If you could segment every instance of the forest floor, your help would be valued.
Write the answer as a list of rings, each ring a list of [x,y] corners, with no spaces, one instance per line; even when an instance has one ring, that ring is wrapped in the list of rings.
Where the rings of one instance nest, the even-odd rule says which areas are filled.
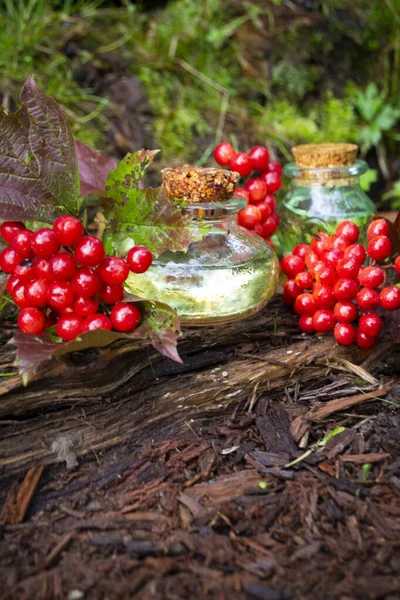
[[[78,465],[68,470],[65,465],[38,460],[22,472],[8,472],[4,452],[0,451],[3,507],[0,534],[0,600],[50,599],[89,600],[135,598],[139,600],[210,599],[222,600],[351,599],[400,599],[400,347],[383,341],[374,355],[368,352],[353,362],[342,357],[340,369],[327,365],[310,379],[301,379],[304,366],[297,372],[297,384],[292,385],[291,373],[279,386],[254,386],[253,392],[228,403],[219,414],[199,407],[203,420],[190,419],[178,434],[169,426],[156,438],[144,430],[125,436],[122,442],[79,456]],[[264,322],[266,312],[238,325],[247,328],[246,346],[235,345],[243,360],[270,370],[281,361],[262,354],[264,345],[270,346],[273,336]],[[275,300],[271,305],[283,315],[275,332],[274,357],[282,344],[287,356],[298,342],[294,317]],[[221,368],[228,378],[231,345],[215,340],[217,349],[225,348],[226,362],[208,350],[208,363],[190,367],[202,379]],[[29,415],[5,416],[1,422],[5,442],[18,435],[29,436]],[[182,408],[196,388],[181,371],[168,377],[181,382]],[[59,419],[76,418],[88,408],[81,404],[59,413]],[[56,410],[40,408],[35,415],[35,423],[46,424]],[[126,380],[117,387],[125,401],[130,393]],[[309,338],[314,349],[329,342]],[[201,333],[204,339],[214,336],[211,330]],[[88,417],[90,427],[96,428],[95,417]],[[128,421],[130,403],[123,405]],[[0,405],[11,393],[0,396]],[[40,429],[36,437],[44,444]],[[152,404],[145,409],[151,416]],[[182,345],[185,360],[185,338]]]

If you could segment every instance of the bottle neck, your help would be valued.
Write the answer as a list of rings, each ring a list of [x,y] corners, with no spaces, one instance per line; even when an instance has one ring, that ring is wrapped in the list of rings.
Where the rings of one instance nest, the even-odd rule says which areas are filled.
[[[361,160],[357,160],[354,164],[347,166],[342,166],[331,168],[321,168],[299,167],[294,163],[287,164],[284,169],[285,174],[292,179],[292,187],[313,187],[315,186],[331,188],[338,187],[345,187],[358,185],[360,176],[368,170],[368,164]]]

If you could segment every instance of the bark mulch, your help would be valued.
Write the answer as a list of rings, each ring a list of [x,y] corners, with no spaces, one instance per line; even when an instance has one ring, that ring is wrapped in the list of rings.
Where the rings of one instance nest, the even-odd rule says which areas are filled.
[[[337,350],[331,338],[305,338],[297,333],[294,317],[276,299],[269,308],[246,322],[217,330],[188,330],[182,341],[182,358],[191,365],[173,368],[146,349],[127,353],[119,346],[115,361],[124,361],[124,369],[108,368],[97,376],[104,379],[102,388],[87,361],[81,378],[67,384],[76,365],[66,359],[50,366],[25,390],[17,383],[5,382],[1,391],[0,452],[2,511],[0,518],[0,599],[107,599],[170,600],[179,599],[254,600],[383,598],[390,600],[400,599],[400,349],[383,340],[375,351],[359,354],[353,349]],[[73,432],[74,419],[81,436],[92,441],[92,450],[77,440],[60,451],[49,449],[49,430]],[[83,398],[74,389],[91,373]],[[4,346],[0,364],[8,364],[10,348]],[[128,371],[134,355],[143,370]],[[293,362],[293,348],[300,348],[297,367]],[[52,401],[52,389],[59,389],[59,403]],[[211,401],[202,401],[204,384]],[[172,391],[168,414],[168,385]],[[211,395],[210,381],[218,382]],[[163,408],[157,409],[157,397]]]

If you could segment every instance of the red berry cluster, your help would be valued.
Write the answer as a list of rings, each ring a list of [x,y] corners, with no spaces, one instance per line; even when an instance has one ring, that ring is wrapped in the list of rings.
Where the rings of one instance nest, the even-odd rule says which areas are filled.
[[[251,149],[248,153],[242,152],[237,153],[231,144],[225,142],[218,145],[214,150],[214,157],[217,163],[239,173],[243,177],[248,177],[243,188],[235,188],[235,196],[242,196],[248,204],[238,215],[238,222],[242,226],[253,231],[264,238],[266,242],[272,245],[269,239],[275,232],[279,224],[279,216],[276,212],[276,201],[273,194],[281,188],[282,167],[279,163],[269,160],[269,153],[266,147],[258,146]],[[258,177],[254,176],[254,171],[260,172]]]
[[[9,276],[5,289],[19,308],[18,325],[21,332],[42,335],[47,328],[55,325],[58,336],[65,340],[74,340],[80,333],[90,330],[101,329],[128,332],[136,328],[141,318],[140,310],[133,304],[121,301],[124,293],[123,284],[131,271],[135,273],[144,273],[153,261],[149,250],[142,246],[136,246],[129,251],[126,259],[105,255],[104,245],[98,238],[84,234],[83,224],[76,217],[65,215],[57,218],[52,228],[44,228],[35,232],[28,230],[22,222],[3,222],[0,228],[0,235],[9,245],[0,254],[0,269]]]
[[[385,265],[385,269],[375,264],[363,266],[367,256],[374,261],[384,261],[389,258],[392,252],[392,245],[389,236],[389,224],[383,219],[377,219],[370,224],[367,231],[368,241],[367,248],[357,242],[359,235],[358,227],[350,221],[345,221],[339,224],[334,235],[319,233],[313,237],[310,244],[300,244],[294,248],[292,254],[283,258],[281,262],[282,271],[288,278],[284,283],[283,297],[286,303],[293,306],[295,311],[299,316],[299,328],[306,333],[334,331],[334,336],[339,344],[348,345],[356,342],[360,348],[372,348],[382,328],[382,318],[374,312],[379,306],[388,311],[400,309],[400,288],[393,286],[382,287],[386,279],[385,270],[392,265]],[[394,262],[395,271],[400,275],[400,255]],[[358,329],[353,325],[358,318]]]

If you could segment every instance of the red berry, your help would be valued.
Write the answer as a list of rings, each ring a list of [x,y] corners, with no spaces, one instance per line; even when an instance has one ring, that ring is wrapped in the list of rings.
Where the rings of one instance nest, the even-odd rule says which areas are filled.
[[[315,301],[311,293],[301,293],[296,299],[294,305],[294,309],[297,314],[302,315],[304,314],[309,315],[313,315],[317,308]]]
[[[311,289],[313,284],[314,280],[313,276],[308,272],[304,271],[299,273],[295,276],[295,281],[298,286],[299,287],[303,290],[307,289]]]
[[[274,221],[275,221],[276,225],[276,227],[278,227],[280,222],[280,217],[279,213],[275,212],[271,215],[271,216]]]
[[[49,228],[44,228],[35,232],[32,237],[31,244],[32,249],[34,253],[37,257],[42,258],[49,259],[52,255],[57,253],[60,248],[60,243],[57,238],[53,230]]]
[[[367,247],[367,253],[373,260],[380,261],[384,260],[389,257],[392,251],[392,245],[390,239],[384,235],[380,235],[382,236],[377,236],[370,240]]]
[[[380,286],[385,280],[385,276],[384,272],[381,268],[374,266],[370,266],[363,268],[358,277],[359,281],[363,287],[375,288]]]
[[[27,333],[36,335],[40,335],[45,331],[46,320],[44,314],[37,308],[28,307],[21,310],[18,316],[18,327],[23,333]]]
[[[332,287],[327,285],[315,284],[313,290],[313,296],[316,306],[319,308],[329,309],[333,307],[336,301],[335,295]]]
[[[282,175],[282,171],[283,171],[282,167],[279,163],[272,161],[270,161],[268,165],[267,170],[269,172],[273,172],[277,173],[280,178]]]
[[[307,244],[298,244],[300,245],[295,246],[292,252],[293,255],[298,256],[303,259],[305,259],[306,254],[310,251],[310,246]]]
[[[47,303],[47,296],[49,284],[44,280],[39,279],[35,279],[25,284],[25,298],[28,302],[30,306],[37,307],[44,307]]]
[[[35,278],[36,274],[36,270],[33,261],[29,259],[24,259],[21,263],[17,265],[14,271],[14,275],[21,281],[25,283],[26,282],[30,281]]]
[[[71,246],[77,244],[82,239],[84,232],[83,226],[79,219],[73,216],[68,215],[64,215],[59,217],[54,221],[53,228],[58,240],[62,246]]]
[[[297,256],[293,255],[289,255],[284,257],[281,261],[281,268],[283,272],[286,276],[290,278],[294,278],[299,273],[303,272],[305,269],[305,263],[303,259]]]
[[[10,247],[6,247],[8,248],[3,249],[0,255],[0,267],[4,273],[9,274],[13,274],[18,264],[22,261],[22,257],[21,257]]]
[[[244,152],[239,152],[230,159],[229,164],[231,170],[239,173],[243,177],[248,175],[252,171],[253,167],[252,163],[248,155]]]
[[[262,202],[257,202],[253,205],[260,211],[261,215],[261,221],[263,222],[272,215],[271,209],[269,204],[264,201],[260,201]]]
[[[352,244],[345,249],[344,254],[344,258],[349,259],[353,259],[357,261],[359,265],[363,264],[366,258],[366,252],[364,248],[361,244]]]
[[[390,228],[388,223],[382,218],[375,220],[371,222],[367,229],[367,236],[369,240],[373,239],[374,237],[383,235],[388,236],[390,232]]]
[[[271,214],[274,214],[274,212],[276,209],[276,200],[274,195],[270,193],[268,193],[265,197],[263,202],[269,206],[271,210]]]
[[[315,252],[317,256],[320,256],[323,250],[327,249],[326,246],[329,237],[327,233],[325,232],[319,232],[314,236],[313,236],[310,243],[311,249]]]
[[[14,235],[25,229],[25,225],[21,222],[17,221],[6,221],[1,224],[0,229],[0,234],[3,239],[9,244],[11,244],[13,239]]]
[[[98,310],[99,304],[97,298],[87,298],[79,296],[75,300],[72,306],[72,311],[81,317],[87,317],[93,314]]]
[[[20,283],[20,281],[16,275],[14,274],[10,276],[9,276],[7,280],[6,286],[6,290],[10,296],[12,295],[14,287],[19,283]]]
[[[380,298],[379,293],[375,290],[367,287],[361,289],[358,293],[356,297],[356,301],[361,311],[371,311],[378,307],[380,303]]]
[[[294,279],[287,279],[283,285],[283,298],[286,304],[293,305],[296,299],[303,291],[299,288]]]
[[[356,224],[350,221],[344,221],[338,225],[336,229],[336,234],[345,236],[349,241],[350,245],[354,243],[358,240],[359,234],[359,230]]]
[[[316,280],[320,283],[325,285],[334,286],[336,283],[338,278],[335,269],[330,265],[326,265],[321,261],[316,264],[314,268]]]
[[[249,151],[248,155],[252,163],[253,169],[260,171],[264,171],[268,169],[269,161],[269,152],[265,147],[261,146],[256,146]]]
[[[78,268],[75,274],[72,278],[71,282],[73,290],[78,296],[88,297],[88,298],[92,297],[99,292],[101,285],[101,280],[98,274],[94,271],[86,267]]]
[[[29,302],[26,300],[25,295],[25,284],[21,282],[14,284],[14,286],[11,295],[14,303],[21,308],[24,308],[29,307]]]
[[[69,282],[61,281],[55,281],[49,285],[48,290],[48,303],[50,307],[61,312],[72,305],[75,296],[74,291],[72,286]]]
[[[306,266],[311,273],[314,274],[315,272],[315,268],[316,264],[320,261],[316,253],[312,250],[311,250],[306,254],[305,258],[305,262]]]
[[[127,263],[122,258],[116,257],[105,257],[98,268],[97,271],[101,278],[104,282],[110,285],[122,285],[127,278],[129,274],[129,267]]]
[[[70,341],[75,339],[81,333],[82,327],[82,319],[76,314],[72,313],[68,313],[60,317],[56,325],[56,332],[59,337],[66,341]]]
[[[127,332],[131,331],[136,328],[139,323],[141,319],[141,314],[139,309],[133,304],[120,302],[113,307],[111,311],[111,318],[112,324],[114,329],[121,332]]]
[[[338,235],[336,234],[330,237],[331,241],[332,248],[337,249],[342,252],[344,252],[350,244],[348,238],[342,235]]]
[[[395,259],[394,264],[395,270],[398,275],[400,275],[400,255]]]
[[[253,203],[261,202],[265,197],[267,193],[267,188],[265,182],[260,179],[251,179],[246,182],[245,186],[245,190],[248,191],[249,195],[250,202]]]
[[[44,279],[49,282],[55,281],[51,269],[50,261],[46,259],[36,259],[34,264],[35,270],[36,278],[40,279]]]
[[[336,324],[336,320],[334,316],[333,311],[328,309],[319,309],[314,313],[313,318],[313,326],[316,332],[326,332],[332,330]]]
[[[234,147],[230,143],[226,142],[222,142],[216,146],[213,153],[215,161],[221,166],[225,166],[229,165],[230,161],[236,154]]]
[[[102,260],[104,258],[105,252],[103,243],[97,238],[93,236],[85,236],[75,245],[75,257],[78,263],[86,267],[96,267]]]
[[[336,268],[336,272],[339,277],[344,278],[348,278],[358,280],[359,264],[355,259],[349,259],[343,258],[338,261]]]
[[[327,249],[322,251],[321,254],[321,259],[325,264],[329,264],[335,268],[341,258],[343,258],[344,254],[343,252],[337,249],[333,248],[331,249]]]
[[[111,286],[104,283],[101,287],[99,294],[100,299],[106,304],[114,304],[122,300],[124,294],[124,290],[122,286]]]
[[[261,212],[253,205],[249,204],[243,209],[238,213],[238,224],[249,229],[252,229],[256,224],[261,222]]]
[[[50,260],[50,268],[53,280],[69,280],[75,274],[76,270],[76,264],[74,259],[72,255],[67,252],[60,252],[53,256]]]
[[[82,332],[90,331],[98,329],[111,330],[112,328],[112,323],[110,319],[105,315],[100,313],[96,313],[89,316],[82,322]]]
[[[390,286],[382,289],[380,293],[380,299],[381,305],[385,310],[392,311],[396,310],[400,308],[400,289],[395,286]]]
[[[234,199],[236,197],[240,197],[244,199],[248,205],[249,201],[250,203],[250,197],[248,191],[243,188],[235,188],[233,195]]]
[[[260,175],[260,179],[264,181],[267,187],[267,191],[270,193],[274,193],[280,189],[282,185],[282,181],[280,175],[277,174],[279,173],[273,172],[265,172]]]
[[[25,258],[30,258],[33,254],[31,246],[31,242],[33,235],[32,231],[26,230],[21,230],[16,233],[13,237],[11,244],[11,246],[20,257]]]
[[[362,315],[359,319],[359,330],[366,335],[374,337],[378,336],[382,329],[382,321],[380,317],[374,313],[369,313]]]
[[[263,237],[263,227],[261,223],[259,223],[255,225],[252,231],[261,237]]]
[[[358,284],[355,280],[351,279],[339,279],[335,285],[334,290],[335,295],[338,301],[349,301],[353,300],[356,296],[359,290]]]
[[[357,332],[354,326],[350,324],[337,323],[334,329],[334,336],[337,342],[342,345],[348,346],[355,342],[357,336]]]
[[[143,246],[135,246],[129,250],[126,260],[128,264],[130,270],[134,273],[138,274],[143,273],[148,270],[148,269],[152,263],[152,255],[149,249]]]
[[[267,238],[274,234],[278,226],[273,216],[271,214],[271,217],[268,217],[263,224],[263,237],[267,237]]]
[[[357,319],[358,315],[358,310],[354,303],[350,302],[337,302],[334,307],[334,315],[337,321],[342,324],[347,324],[352,322]]]
[[[359,330],[357,333],[356,344],[362,349],[369,349],[375,346],[376,342],[376,337],[371,336],[367,335],[361,331]]]
[[[298,321],[299,327],[303,332],[308,333],[312,333],[314,332],[313,317],[310,315],[306,315],[304,314],[300,316]]]

